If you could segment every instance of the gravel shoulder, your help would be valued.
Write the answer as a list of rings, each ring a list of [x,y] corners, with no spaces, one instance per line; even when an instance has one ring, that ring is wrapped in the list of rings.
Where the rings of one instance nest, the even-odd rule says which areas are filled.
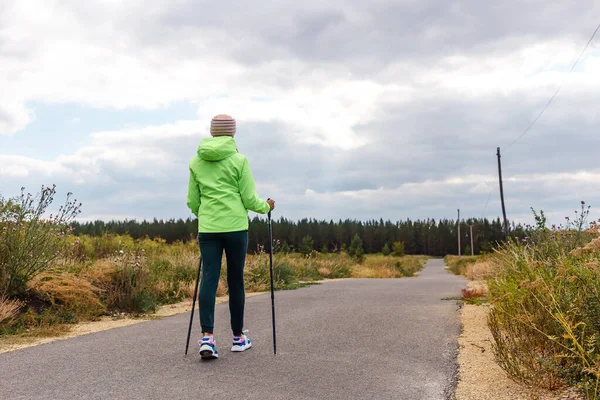
[[[458,339],[459,347],[458,361],[459,367],[459,376],[455,396],[456,400],[568,400],[580,398],[571,391],[557,393],[533,388],[529,388],[510,379],[505,372],[495,361],[492,346],[493,338],[487,324],[487,319],[490,307],[486,304],[481,306],[465,304],[462,308],[460,317],[462,326],[462,332]],[[480,287],[484,282],[470,281],[468,287]]]

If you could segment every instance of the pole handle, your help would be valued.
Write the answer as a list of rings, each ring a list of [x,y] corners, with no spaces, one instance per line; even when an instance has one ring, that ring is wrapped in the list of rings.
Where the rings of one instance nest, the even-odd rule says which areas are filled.
[[[269,210],[268,215],[269,221],[271,218],[271,210]],[[267,201],[272,199],[270,198],[268,198]]]

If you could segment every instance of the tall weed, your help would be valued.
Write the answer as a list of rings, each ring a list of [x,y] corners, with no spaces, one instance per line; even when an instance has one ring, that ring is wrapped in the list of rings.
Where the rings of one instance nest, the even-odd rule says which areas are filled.
[[[583,207],[572,225],[568,220],[566,226],[547,228],[544,213],[534,213],[536,224],[523,241],[511,241],[498,248],[490,262],[494,265],[495,274],[488,282],[492,306],[488,321],[494,340],[494,350],[499,364],[514,378],[527,383],[551,389],[567,385],[578,385],[589,398],[597,399],[600,380],[600,274],[600,251],[586,244],[591,241],[593,233],[586,232],[585,223],[589,209]]]
[[[25,194],[24,187],[20,197],[8,200],[0,199],[0,295],[12,297],[22,297],[26,295],[28,282],[35,276],[51,267],[53,261],[60,256],[65,236],[71,235],[68,225],[80,212],[81,203],[70,199],[73,194],[69,193],[65,204],[61,206],[56,214],[45,217],[46,211],[53,201],[56,193],[56,186],[43,188],[38,195]]]

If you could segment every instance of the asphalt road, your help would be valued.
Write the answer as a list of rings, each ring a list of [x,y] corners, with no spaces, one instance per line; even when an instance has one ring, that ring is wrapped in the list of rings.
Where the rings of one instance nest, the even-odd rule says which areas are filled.
[[[0,355],[0,399],[345,399],[445,399],[452,393],[456,371],[457,339],[460,329],[458,308],[455,301],[443,301],[443,297],[459,295],[464,279],[446,273],[442,260],[431,260],[417,278],[397,279],[363,279],[336,281],[297,290],[276,292],[278,355],[272,355],[271,308],[268,294],[247,298],[246,323],[254,347],[244,353],[230,353],[229,314],[227,304],[217,305],[215,334],[221,359],[202,363],[197,353],[199,330],[197,318],[189,356],[183,357],[189,315],[185,314],[20,350]]]

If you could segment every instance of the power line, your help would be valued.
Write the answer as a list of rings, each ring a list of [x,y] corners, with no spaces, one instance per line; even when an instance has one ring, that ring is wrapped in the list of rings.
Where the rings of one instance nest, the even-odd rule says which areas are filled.
[[[489,193],[484,209],[483,213],[482,214],[482,219],[485,218],[485,214],[487,210],[491,197],[492,193],[493,193],[494,189],[492,188]]]
[[[528,133],[534,125],[544,113],[549,106],[558,94],[566,82],[567,78],[572,72],[575,68],[581,59],[583,55],[593,40],[595,36],[600,29],[600,24],[599,24],[590,38],[586,45],[573,65],[569,71],[567,76],[538,115],[525,130],[520,136],[507,146],[508,149]]]

